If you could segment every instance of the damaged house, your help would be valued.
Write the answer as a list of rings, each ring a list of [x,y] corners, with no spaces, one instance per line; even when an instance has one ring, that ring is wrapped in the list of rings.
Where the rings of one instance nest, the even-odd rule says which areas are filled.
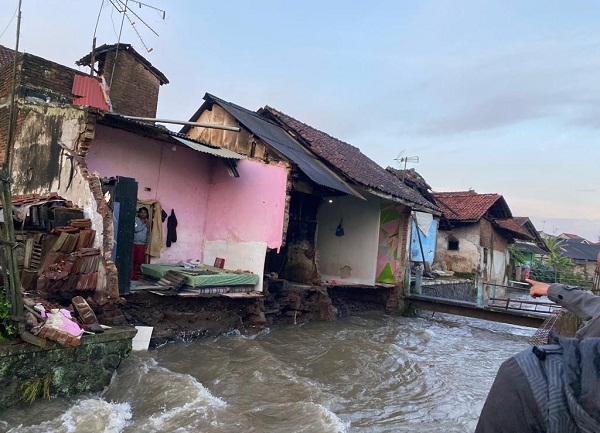
[[[264,164],[285,164],[289,171],[288,184],[286,190],[286,215],[284,229],[284,243],[280,249],[269,248],[265,265],[266,272],[271,276],[301,284],[323,284],[329,287],[341,286],[372,287],[378,285],[401,286],[404,281],[408,259],[409,221],[414,210],[430,214],[439,214],[438,208],[414,190],[405,185],[354,147],[298,121],[268,106],[256,113],[207,93],[204,103],[189,121],[242,127],[242,132],[238,134],[199,127],[187,126],[180,131],[192,138],[237,152]]]
[[[443,270],[449,270],[461,274],[468,274],[486,282],[498,284],[506,284],[509,261],[508,245],[517,239],[532,240],[531,235],[513,220],[511,211],[504,198],[498,194],[479,194],[472,190],[456,192],[438,192],[432,193],[442,213],[438,235],[435,260]]]
[[[344,176],[361,194],[364,199],[354,196],[336,197],[326,197],[317,213],[318,231],[316,239],[316,247],[320,254],[319,263],[323,279],[331,284],[345,285],[360,284],[368,286],[379,284],[403,285],[405,281],[410,258],[411,221],[418,214],[433,221],[433,215],[440,215],[437,206],[425,198],[415,189],[411,188],[370,159],[357,148],[295,119],[273,108],[267,106],[261,111],[330,165],[337,172]]]
[[[29,252],[39,266],[39,251],[47,252],[50,239],[55,242],[58,206],[70,208],[69,216],[63,218],[66,227],[72,222],[83,226],[64,228],[66,241],[56,259],[58,265],[66,256],[76,252],[81,231],[87,230],[83,244],[98,251],[96,279],[87,294],[95,300],[95,309],[123,318],[116,307],[122,302],[120,296],[129,292],[134,218],[140,205],[149,208],[151,217],[149,241],[146,248],[145,274],[160,279],[170,271],[169,266],[182,262],[194,265],[195,269],[187,269],[180,283],[195,289],[195,293],[232,294],[261,290],[265,250],[281,248],[288,180],[286,163],[264,165],[232,151],[215,147],[138,119],[155,117],[159,87],[168,82],[165,76],[127,44],[98,47],[92,64],[90,55],[77,63],[94,67],[102,78],[95,77],[30,54],[18,54],[17,125],[14,141],[13,193],[19,195],[16,205],[26,205],[24,219],[31,220],[42,215],[42,223],[37,222],[34,243]],[[6,144],[8,108],[12,68],[5,64],[0,70],[2,97],[0,108],[0,140]],[[34,268],[28,269],[36,276],[45,270]],[[27,256],[22,263],[29,265],[32,258]],[[15,56],[9,49],[3,49],[3,53]]]

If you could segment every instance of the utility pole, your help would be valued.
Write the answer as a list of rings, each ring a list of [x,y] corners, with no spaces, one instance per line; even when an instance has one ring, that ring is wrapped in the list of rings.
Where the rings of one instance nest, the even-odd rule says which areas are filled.
[[[0,198],[2,202],[4,221],[1,234],[0,244],[3,250],[3,273],[4,285],[8,300],[11,306],[10,314],[12,320],[16,321],[19,334],[25,334],[25,326],[23,306],[23,302],[17,257],[15,249],[16,245],[12,209],[11,179],[15,130],[17,117],[17,109],[16,105],[17,95],[17,66],[19,58],[19,45],[21,14],[21,0],[19,0],[18,9],[16,39],[13,64],[12,89],[11,94],[7,140],[5,151],[5,157],[0,174]]]

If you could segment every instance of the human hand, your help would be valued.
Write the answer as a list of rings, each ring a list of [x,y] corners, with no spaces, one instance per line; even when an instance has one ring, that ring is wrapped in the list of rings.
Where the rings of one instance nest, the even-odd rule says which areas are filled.
[[[550,284],[540,282],[530,279],[524,279],[527,283],[531,284],[530,291],[530,296],[534,298],[542,296],[547,296]]]

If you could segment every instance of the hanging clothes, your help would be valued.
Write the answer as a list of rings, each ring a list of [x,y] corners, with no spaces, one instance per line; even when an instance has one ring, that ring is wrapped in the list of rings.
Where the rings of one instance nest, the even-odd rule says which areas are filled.
[[[173,242],[174,244],[177,240],[177,234],[176,230],[177,224],[177,219],[175,215],[174,210],[172,210],[170,215],[167,219],[167,234],[166,247],[170,247]]]
[[[138,200],[138,204],[148,207],[150,210],[152,223],[150,236],[146,244],[146,254],[155,258],[159,258],[161,249],[163,244],[163,234],[162,223],[164,220],[162,217],[163,210],[159,201],[154,199],[148,199],[144,200]]]

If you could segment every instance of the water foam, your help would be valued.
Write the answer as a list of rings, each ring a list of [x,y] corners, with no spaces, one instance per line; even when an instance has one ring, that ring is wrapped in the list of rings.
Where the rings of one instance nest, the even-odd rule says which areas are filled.
[[[109,403],[99,398],[91,398],[87,399],[79,400],[58,418],[27,427],[20,426],[11,428],[7,433],[38,433],[41,431],[50,431],[54,433],[86,433],[90,432],[107,433],[120,433],[129,425],[132,415],[129,403]]]

